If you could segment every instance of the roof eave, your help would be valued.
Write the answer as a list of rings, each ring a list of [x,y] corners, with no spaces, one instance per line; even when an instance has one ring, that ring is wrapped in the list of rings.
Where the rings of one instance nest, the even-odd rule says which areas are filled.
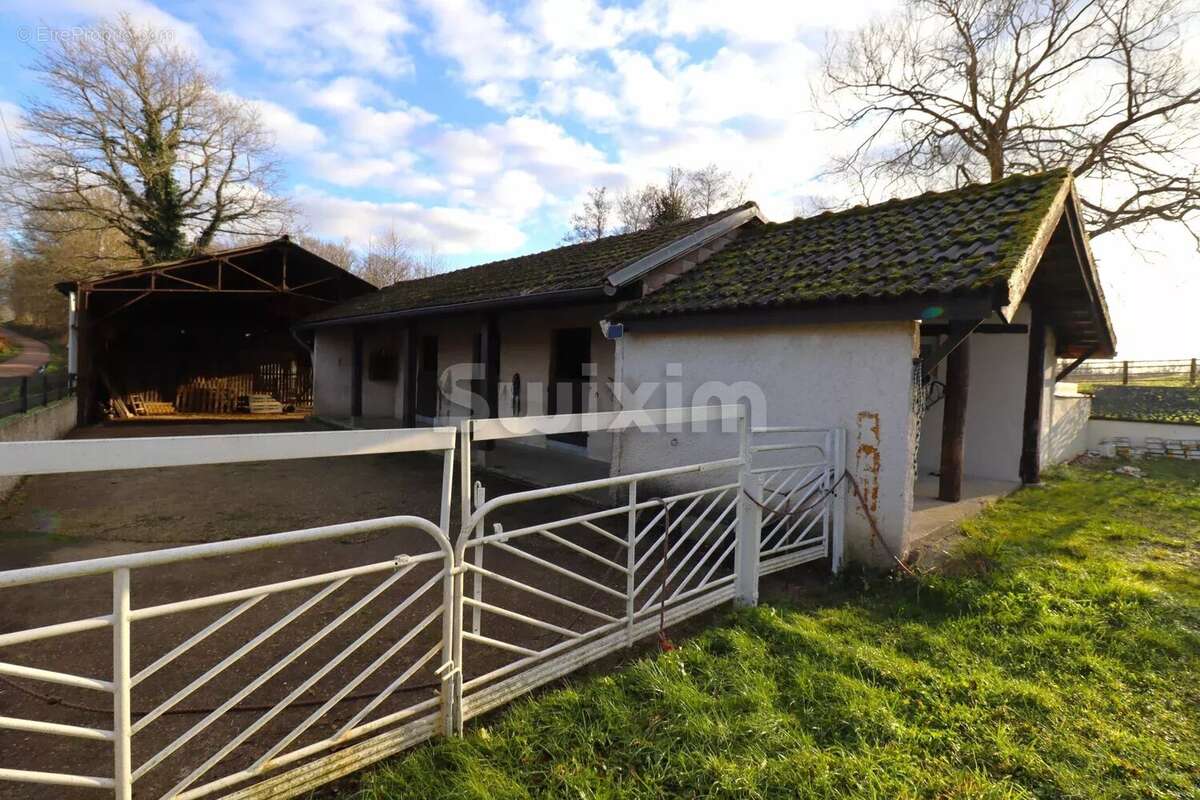
[[[667,244],[606,275],[604,281],[605,289],[611,293],[640,279],[654,269],[681,257],[705,244],[721,237],[755,219],[767,222],[756,203],[751,202],[747,207],[734,210],[702,228]]]
[[[859,322],[977,320],[991,315],[994,308],[994,298],[989,290],[955,294],[919,294],[880,298],[832,298],[828,300],[786,305],[751,306],[729,309],[695,310],[649,315],[625,316],[617,312],[612,319],[623,324],[626,330],[658,330],[724,324],[747,326],[777,323],[824,324],[828,323]],[[932,309],[937,311],[936,316],[929,316]]]
[[[1018,265],[1010,275],[1001,293],[1007,290],[1003,305],[998,305],[997,312],[1007,321],[1011,321],[1022,302],[1054,232],[1064,219],[1069,227],[1072,238],[1077,247],[1079,264],[1097,325],[1106,341],[1096,351],[1098,357],[1112,357],[1116,350],[1116,338],[1086,231],[1083,226],[1081,208],[1073,177],[1068,175],[1039,226],[1030,244]]]
[[[1016,266],[1010,273],[1006,282],[1007,293],[1003,303],[996,310],[1005,321],[1011,322],[1022,301],[1036,270],[1063,215],[1067,199],[1073,194],[1073,179],[1068,175],[1056,194],[1049,209],[1040,222],[1029,245]]]
[[[475,301],[351,315],[329,319],[310,320],[302,321],[292,327],[298,330],[408,319],[440,315],[532,307],[557,303],[578,303],[612,299],[602,287],[588,287],[581,289],[571,289]]]

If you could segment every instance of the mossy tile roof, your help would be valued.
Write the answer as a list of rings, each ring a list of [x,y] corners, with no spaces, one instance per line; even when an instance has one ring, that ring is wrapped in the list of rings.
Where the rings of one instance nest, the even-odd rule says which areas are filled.
[[[1031,245],[1040,226],[1069,177],[1064,169],[1035,175],[1012,177],[1004,180],[779,223],[747,226],[736,240],[708,260],[658,290],[624,306],[615,318],[630,319],[689,313],[806,305],[831,301],[887,299],[919,295],[949,295],[989,290],[1007,280]]]
[[[601,289],[606,275],[706,226],[727,215],[751,207],[751,202],[735,208],[674,224],[631,233],[608,236],[593,241],[571,245],[398,283],[339,305],[306,319],[312,322],[392,313],[486,301],[514,299],[570,290]]]

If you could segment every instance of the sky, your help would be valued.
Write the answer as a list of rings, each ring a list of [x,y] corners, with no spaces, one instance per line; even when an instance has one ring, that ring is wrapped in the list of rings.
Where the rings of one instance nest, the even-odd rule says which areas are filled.
[[[671,164],[693,169],[713,162],[747,180],[747,194],[771,220],[789,220],[809,196],[834,197],[844,190],[825,174],[831,156],[853,143],[826,126],[811,89],[829,35],[851,30],[892,9],[895,0],[847,0],[808,3],[713,0],[639,0],[608,5],[592,0],[541,0],[519,5],[470,0],[207,0],[202,4],[141,0],[0,0],[0,109],[10,130],[19,129],[21,104],[40,90],[27,68],[39,43],[121,10],[168,31],[177,42],[195,52],[223,90],[254,105],[273,135],[302,224],[310,233],[364,248],[370,237],[392,226],[419,251],[433,250],[451,268],[557,246],[590,186],[607,185],[613,192],[659,178]],[[1159,224],[1130,241],[1116,234],[1097,239],[1094,246],[1123,357],[1132,359],[1200,357],[1200,256],[1186,230]]]

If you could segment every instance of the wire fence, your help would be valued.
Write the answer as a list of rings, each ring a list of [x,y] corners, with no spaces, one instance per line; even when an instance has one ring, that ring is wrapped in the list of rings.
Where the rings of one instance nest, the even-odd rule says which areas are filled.
[[[1134,361],[1130,360],[1095,360],[1085,361],[1069,373],[1066,379],[1078,383],[1134,385],[1139,384],[1159,384],[1196,385],[1200,377],[1200,359],[1192,359]],[[1058,369],[1063,370],[1071,364],[1070,360],[1060,360]]]

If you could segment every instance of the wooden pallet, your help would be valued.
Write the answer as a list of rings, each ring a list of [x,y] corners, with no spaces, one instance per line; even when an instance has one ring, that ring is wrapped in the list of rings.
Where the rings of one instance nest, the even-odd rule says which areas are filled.
[[[278,414],[283,413],[283,405],[270,395],[262,394],[252,394],[249,399],[249,409],[251,414]]]

